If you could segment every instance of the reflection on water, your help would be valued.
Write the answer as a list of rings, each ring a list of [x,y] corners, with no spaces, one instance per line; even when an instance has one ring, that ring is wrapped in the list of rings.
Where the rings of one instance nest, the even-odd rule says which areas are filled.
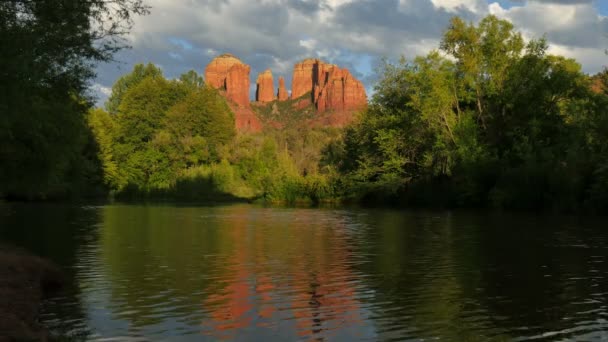
[[[243,205],[214,207],[144,206],[117,205],[93,207],[7,204],[0,206],[0,237],[56,260],[70,271],[76,285],[61,297],[53,298],[44,307],[44,321],[58,332],[92,339],[139,340],[291,340],[295,339],[364,340],[402,340],[439,339],[451,341],[560,340],[608,340],[608,249],[608,232],[603,219],[585,220],[515,215],[433,212],[403,212],[387,210],[281,209]]]

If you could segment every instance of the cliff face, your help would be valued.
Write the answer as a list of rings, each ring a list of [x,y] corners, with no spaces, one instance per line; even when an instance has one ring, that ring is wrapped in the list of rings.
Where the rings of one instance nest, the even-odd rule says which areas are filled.
[[[313,101],[317,108],[318,112],[322,113],[327,110],[332,110],[337,112],[344,111],[354,111],[362,109],[367,103],[367,99],[364,87],[362,83],[353,77],[347,69],[341,69],[334,65],[320,64],[317,70],[316,80],[320,80],[314,85],[313,92]]]
[[[205,70],[205,79],[207,83],[217,89],[224,90],[227,98],[242,107],[249,107],[250,67],[242,62],[237,58],[229,54],[225,54],[219,56],[212,60]]]
[[[309,124],[325,126],[344,126],[352,121],[354,112],[363,108],[368,104],[365,89],[362,83],[351,75],[350,70],[340,68],[335,65],[326,63],[318,59],[307,59],[295,64],[293,73],[291,99],[296,102],[291,106],[296,110],[303,110],[307,108],[314,110],[316,117],[310,120]],[[205,75],[206,83],[218,89],[226,96],[235,114],[236,127],[238,131],[256,132],[262,130],[262,124],[250,104],[249,94],[250,82],[249,76],[250,67],[235,57],[229,54],[217,56],[206,68]],[[289,96],[284,79],[280,76],[278,91],[275,99],[272,71],[266,70],[257,76],[256,108],[277,99],[281,101],[289,101]],[[311,95],[304,98],[298,99],[307,94]]]
[[[350,112],[362,109],[367,103],[367,99],[365,89],[362,83],[353,77],[348,69],[342,69],[335,65],[326,63],[317,59],[308,59],[298,63],[294,66],[292,98],[297,98],[311,91],[312,100],[319,113],[327,111],[333,111],[337,112],[346,111]]]
[[[236,129],[240,132],[256,132],[261,131],[262,125],[250,106],[249,94],[250,82],[250,66],[245,64],[237,58],[229,54],[223,54],[213,59],[205,70],[205,79],[207,84],[221,91],[226,97],[232,110],[235,114],[235,123]]]
[[[288,93],[285,87],[285,81],[283,77],[280,77],[279,80],[279,86],[278,90],[277,97],[279,101],[286,101],[289,97]]]
[[[238,132],[246,132],[253,133],[262,131],[263,126],[257,115],[255,113],[250,106],[244,107],[232,103],[229,104],[235,115],[235,127]]]
[[[316,59],[307,59],[303,61],[294,65],[294,68],[292,80],[292,91],[291,95],[292,99],[296,99],[307,93],[312,91],[314,84],[313,76],[315,73],[315,68],[317,68],[320,61]]]
[[[256,101],[261,103],[272,102],[274,99],[274,89],[273,78],[271,70],[268,69],[258,75],[256,83],[257,85],[256,97]]]

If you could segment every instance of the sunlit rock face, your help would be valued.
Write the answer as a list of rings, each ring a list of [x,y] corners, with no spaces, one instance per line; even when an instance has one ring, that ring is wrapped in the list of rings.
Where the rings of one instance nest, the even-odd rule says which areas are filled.
[[[310,123],[317,126],[331,126],[338,127],[346,125],[352,122],[355,112],[365,108],[367,101],[366,91],[362,83],[353,76],[348,69],[316,59],[309,58],[295,64],[293,71],[291,95],[296,110],[313,106],[317,115]],[[219,90],[228,99],[229,103],[235,114],[236,129],[241,132],[245,131],[256,132],[262,130],[262,123],[251,108],[249,95],[250,81],[250,67],[234,56],[229,54],[223,54],[212,60],[205,70],[205,77],[207,84]],[[283,78],[279,77],[279,86],[275,97],[272,71],[268,69],[258,75],[256,82],[256,95],[255,100],[260,106],[274,101],[287,101],[290,97]]]
[[[279,86],[277,95],[277,99],[280,101],[284,101],[288,100],[289,96],[289,95],[286,88],[285,87],[285,81],[283,77],[280,77],[279,80]]]
[[[250,84],[250,66],[245,64],[241,60],[230,54],[223,54],[213,59],[207,66],[205,70],[205,79],[207,84],[219,90],[229,100],[229,104],[235,115],[235,125],[238,132],[258,132],[262,130],[262,124],[253,111],[250,106],[249,92]]]
[[[332,112],[333,118],[328,117],[323,120],[317,120],[319,123],[334,126],[342,126],[352,121],[353,117],[353,113],[364,108],[367,104],[367,97],[363,84],[352,75],[349,70],[345,68],[341,68],[336,65],[326,63],[318,59],[307,59],[294,66],[292,86],[292,99],[296,99],[308,93],[311,93],[311,100],[314,104],[318,114],[326,112]]]
[[[205,79],[208,84],[217,89],[224,90],[227,98],[238,105],[245,107],[249,107],[249,94],[250,80],[249,75],[250,71],[250,67],[231,54],[223,54],[213,59],[205,70]]]
[[[274,89],[273,78],[271,70],[268,69],[258,75],[256,82],[257,87],[256,96],[256,101],[263,103],[272,102],[274,99]]]
[[[312,79],[316,80],[312,93],[314,102],[319,113],[321,113],[327,110],[332,110],[337,112],[344,111],[354,111],[362,109],[367,103],[367,99],[364,87],[362,83],[353,77],[348,69],[342,69],[335,65],[320,63],[316,69],[316,76]]]
[[[312,91],[314,85],[314,81],[313,77],[315,73],[314,70],[318,66],[319,60],[317,59],[306,59],[294,65],[292,81],[292,99],[296,99]]]

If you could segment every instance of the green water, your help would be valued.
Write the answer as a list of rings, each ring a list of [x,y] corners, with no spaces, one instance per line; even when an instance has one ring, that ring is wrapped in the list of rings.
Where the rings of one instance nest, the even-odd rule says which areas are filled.
[[[66,269],[72,282],[68,290],[44,303],[42,320],[55,332],[88,340],[137,341],[191,341],[233,339],[247,341],[301,340],[400,340],[487,341],[540,340],[608,340],[608,219],[477,213],[346,209],[288,209],[241,205],[209,207],[200,206],[140,205],[75,206],[43,204],[1,204],[0,209],[0,240],[24,247],[56,261]]]

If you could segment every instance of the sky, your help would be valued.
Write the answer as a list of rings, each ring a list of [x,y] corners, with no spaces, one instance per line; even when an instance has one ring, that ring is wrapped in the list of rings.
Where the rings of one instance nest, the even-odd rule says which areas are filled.
[[[115,57],[116,62],[98,65],[96,78],[90,86],[100,105],[107,99],[112,85],[119,76],[130,71],[135,64],[151,62],[161,67],[166,77],[174,78],[191,69],[203,74],[206,65],[216,56],[223,53],[232,53],[251,66],[252,95],[257,74],[268,68],[272,70],[276,88],[279,76],[285,77],[287,88],[290,88],[293,64],[305,58],[314,57],[349,68],[353,75],[363,81],[368,91],[372,91],[377,77],[374,71],[383,58],[394,59],[404,56],[410,59],[436,49],[451,17],[456,15],[474,23],[489,14],[511,21],[527,40],[546,36],[550,46],[550,52],[574,58],[580,62],[585,72],[596,73],[608,65],[608,56],[604,53],[608,45],[608,0],[178,0],[147,0],[151,8],[151,15],[136,18],[134,28],[127,38],[133,48],[119,52]]]

